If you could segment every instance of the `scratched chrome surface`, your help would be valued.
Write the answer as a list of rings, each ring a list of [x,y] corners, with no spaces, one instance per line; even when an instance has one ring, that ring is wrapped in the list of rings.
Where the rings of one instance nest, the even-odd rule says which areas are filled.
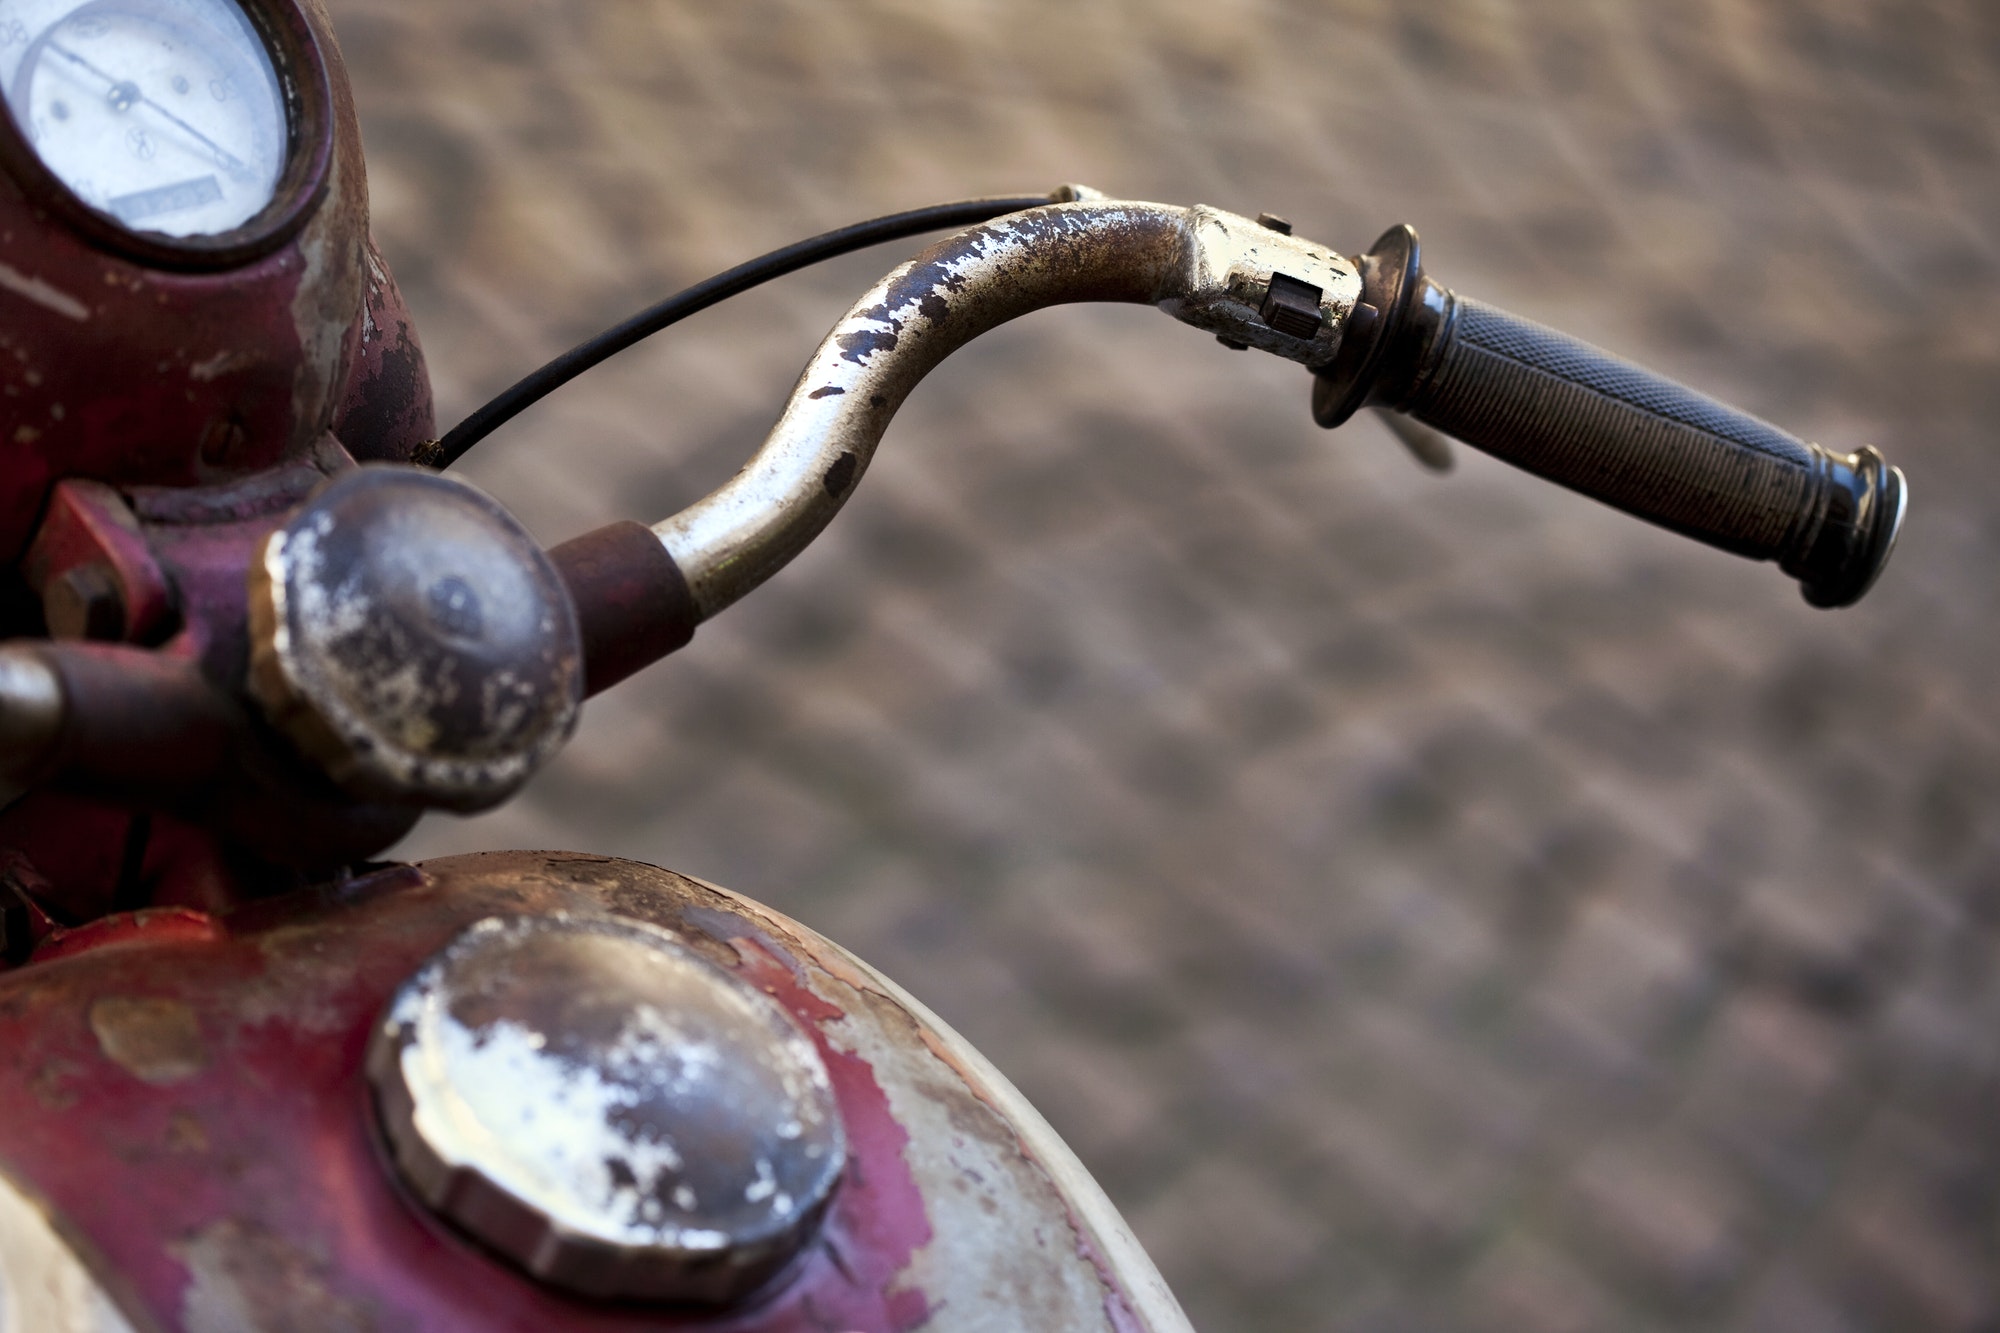
[[[1372,421],[1316,432],[1300,372],[1137,310],[1089,306],[1031,315],[954,354],[905,404],[860,492],[814,547],[669,662],[589,705],[578,740],[517,803],[483,820],[426,823],[411,852],[508,845],[614,850],[706,876],[803,918],[901,981],[1007,1071],[1100,1176],[1202,1329],[1909,1330],[1973,1328],[1999,1314],[2000,1143],[1989,1130],[2000,1087],[2000,735],[1991,683],[2000,648],[2000,321],[2000,12],[1969,0],[1607,0],[777,4],[334,1],[365,117],[377,233],[416,307],[448,423],[538,361],[651,298],[805,233],[937,199],[1079,179],[1122,196],[1284,214],[1302,234],[1353,250],[1409,220],[1443,281],[1661,368],[1833,448],[1873,443],[1910,472],[1915,499],[1902,550],[1859,608],[1815,613],[1780,575],[1654,532],[1464,451],[1451,477],[1425,476]],[[724,483],[765,434],[818,340],[912,246],[847,260],[737,301],[611,364],[480,448],[470,474],[553,542],[617,515],[654,521]]]
[[[1155,304],[1184,295],[1182,254],[1192,247],[1186,210],[1152,203],[1070,202],[997,220],[946,239],[878,281],[829,332],[805,367],[768,439],[729,483],[654,527],[684,575],[704,619],[731,605],[785,565],[822,531],[854,491],[893,416],[923,377],[961,346],[1005,321],[1049,306],[1088,299]]]
[[[731,481],[654,528],[686,579],[703,618],[711,617],[761,584],[816,538],[854,492],[893,416],[923,377],[969,341],[1014,318],[1060,304],[1095,301],[1156,305],[1186,323],[1312,367],[1329,363],[1337,350],[1343,322],[1360,296],[1360,280],[1352,264],[1317,245],[1220,210],[1092,199],[1039,208],[948,236],[875,283],[828,333],[802,373],[769,437]],[[1276,271],[1313,286],[1321,303],[1319,329],[1308,339],[1267,328],[1259,313]]]

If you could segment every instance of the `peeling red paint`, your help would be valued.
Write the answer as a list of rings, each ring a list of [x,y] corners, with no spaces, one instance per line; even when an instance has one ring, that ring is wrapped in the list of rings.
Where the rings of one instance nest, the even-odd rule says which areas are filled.
[[[103,917],[71,929],[57,928],[38,944],[31,960],[38,963],[81,954],[94,949],[121,945],[183,943],[210,943],[225,937],[226,929],[207,913],[183,907],[161,907]]]
[[[199,913],[141,914],[160,932],[129,931],[117,948],[90,948],[0,974],[0,1170],[48,1202],[86,1252],[98,1256],[143,1317],[165,1330],[190,1328],[198,1279],[190,1264],[247,1264],[280,1252],[296,1295],[410,1333],[702,1330],[724,1333],[911,1333],[938,1312],[926,1293],[894,1287],[932,1234],[920,1188],[904,1158],[909,1141],[870,1065],[832,1047],[823,1028],[849,1020],[789,970],[814,966],[762,931],[765,921],[714,907],[690,881],[634,864],[538,853],[465,857],[249,906],[213,925]],[[549,1291],[468,1242],[403,1197],[380,1159],[363,1067],[366,1044],[388,996],[423,960],[475,920],[501,913],[610,910],[669,925],[742,959],[745,970],[816,1031],[850,1135],[849,1170],[820,1242],[760,1304],[725,1314],[595,1305]],[[93,1005],[110,996],[183,1007],[205,1053],[199,1069],[153,1084],[107,1057],[89,1020]],[[280,1284],[257,1299],[280,1302],[289,1289]]]
[[[920,1191],[903,1155],[910,1135],[894,1118],[885,1094],[865,1060],[832,1047],[822,1025],[845,1018],[843,1011],[803,985],[799,962],[779,957],[763,937],[739,936],[730,939],[743,961],[742,974],[765,990],[809,1026],[828,1070],[848,1133],[850,1166],[828,1224],[826,1241],[841,1251],[840,1270],[863,1301],[853,1312],[822,1307],[822,1313],[859,1327],[885,1326],[900,1331],[919,1328],[933,1313],[925,1294],[914,1289],[888,1290],[913,1257],[934,1235]]]
[[[332,431],[357,459],[408,462],[418,446],[436,437],[434,406],[425,359],[412,319],[387,264],[371,237],[366,250],[369,272],[366,303],[357,321],[348,379]]]
[[[1092,1266],[1104,1288],[1104,1307],[1108,1321],[1117,1333],[1145,1333],[1144,1326],[1133,1309],[1112,1269],[1094,1245],[1087,1229],[1071,1209],[1064,1215],[1072,1233],[1077,1255]],[[1012,1121],[1005,1109],[995,1103],[985,1089],[982,1080],[965,1067],[954,1051],[934,1032],[925,1027],[919,1034],[930,1053],[960,1077],[971,1094],[995,1113],[1002,1123],[1011,1125]],[[1017,1127],[1014,1140],[1022,1157],[1046,1176],[1046,1169],[1020,1136]]]

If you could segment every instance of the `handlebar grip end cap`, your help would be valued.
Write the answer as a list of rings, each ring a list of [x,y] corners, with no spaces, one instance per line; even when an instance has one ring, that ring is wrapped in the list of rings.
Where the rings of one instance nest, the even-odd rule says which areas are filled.
[[[1821,502],[1814,506],[1814,521],[1803,527],[1789,554],[1781,560],[1781,569],[1799,580],[1805,601],[1816,607],[1831,609],[1853,605],[1871,588],[1892,555],[1907,507],[1908,489],[1905,475],[1872,447],[1865,447],[1845,457],[1824,452],[1820,480]]]

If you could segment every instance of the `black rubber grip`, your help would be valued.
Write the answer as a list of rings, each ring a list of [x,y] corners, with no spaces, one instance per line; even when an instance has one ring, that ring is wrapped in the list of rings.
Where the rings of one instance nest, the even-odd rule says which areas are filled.
[[[1398,227],[1359,260],[1365,290],[1334,366],[1322,371],[1313,404],[1320,424],[1335,427],[1363,403],[1393,408],[1492,455],[1662,526],[1747,557],[1774,560],[1801,582],[1807,601],[1823,606],[1848,605],[1865,593],[1891,552],[1906,497],[1902,475],[1871,448],[1840,456],[1578,339],[1443,288],[1422,274],[1414,231]]]
[[[1398,409],[1494,456],[1677,531],[1752,558],[1778,558],[1794,546],[1811,520],[1819,450],[1765,422],[1562,333],[1461,296],[1431,371]]]

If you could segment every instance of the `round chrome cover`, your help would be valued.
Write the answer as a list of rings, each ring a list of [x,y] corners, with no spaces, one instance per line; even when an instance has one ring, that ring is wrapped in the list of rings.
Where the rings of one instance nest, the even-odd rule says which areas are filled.
[[[489,918],[468,929],[401,987],[373,1039],[368,1066],[382,1124],[400,1175],[425,1203],[541,1280],[593,1297],[719,1304],[741,1299],[769,1281],[814,1235],[845,1161],[845,1138],[828,1075],[811,1038],[775,1000],[660,929],[619,919],[554,917]]]
[[[574,611],[559,574],[529,534],[497,504],[467,484],[412,468],[383,465],[353,469],[335,478],[268,540],[251,570],[252,691],[272,721],[343,786],[363,797],[476,811],[506,799],[568,738],[582,702],[582,649]]]

